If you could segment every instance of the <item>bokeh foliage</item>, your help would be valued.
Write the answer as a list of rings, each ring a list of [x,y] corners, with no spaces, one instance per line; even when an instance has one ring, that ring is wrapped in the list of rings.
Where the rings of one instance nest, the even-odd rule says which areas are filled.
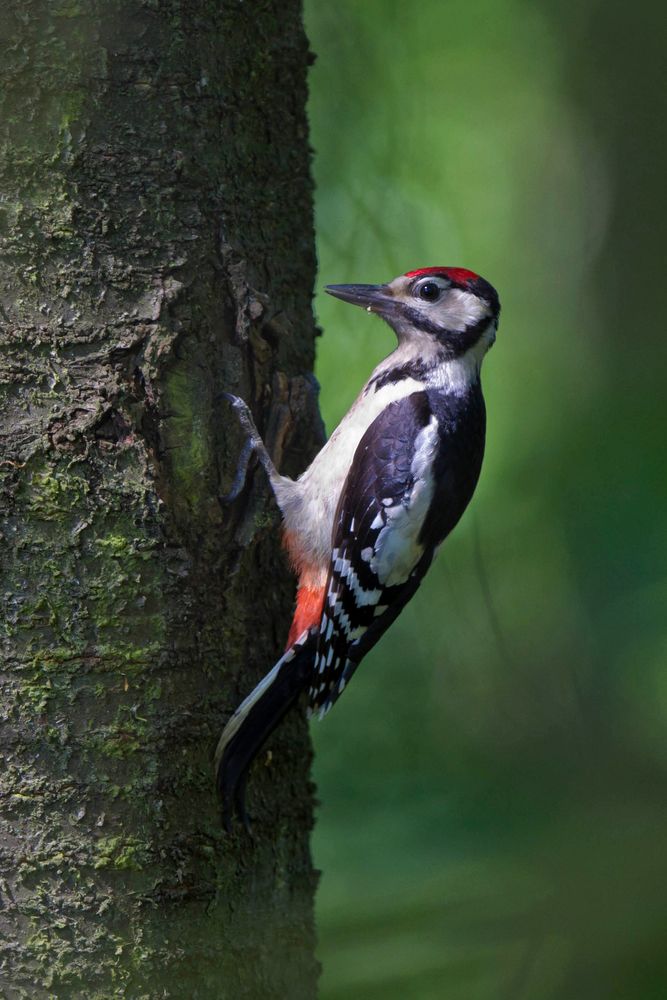
[[[667,615],[665,427],[665,339],[662,300],[663,239],[657,224],[664,207],[664,13],[657,3],[632,12],[619,3],[474,0],[470,3],[308,0],[307,28],[318,59],[310,80],[321,282],[384,281],[412,267],[446,263],[472,267],[497,285],[503,306],[498,342],[484,368],[489,427],[486,466],[472,508],[447,543],[417,598],[359,671],[340,705],[315,732],[321,806],[314,856],[324,873],[318,902],[324,998],[447,1000],[640,1000],[667,995]],[[381,323],[319,293],[316,305],[324,331],[317,358],[325,419],[330,429],[348,406],[373,364],[391,347],[392,335]]]

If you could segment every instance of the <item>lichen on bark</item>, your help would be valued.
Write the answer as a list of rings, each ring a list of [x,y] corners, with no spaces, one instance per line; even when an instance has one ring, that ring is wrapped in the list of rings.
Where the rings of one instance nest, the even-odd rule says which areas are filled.
[[[321,432],[311,382],[314,329],[310,307],[314,262],[305,101],[307,50],[297,2],[210,0],[10,0],[0,13],[0,492],[2,579],[0,706],[0,994],[9,997],[314,997],[317,968],[313,957],[310,750],[304,719],[297,714],[287,722],[254,775],[251,803],[256,837],[222,835],[212,782],[211,756],[220,725],[284,642],[293,594],[267,488],[259,474],[234,509],[224,510],[217,499],[229,483],[240,436],[218,396],[224,387],[245,395],[288,471],[303,467]]]

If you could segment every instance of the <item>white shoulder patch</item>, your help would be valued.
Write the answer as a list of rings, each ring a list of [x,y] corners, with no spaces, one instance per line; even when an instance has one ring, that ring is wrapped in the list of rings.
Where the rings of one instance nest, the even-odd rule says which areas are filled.
[[[414,484],[408,498],[403,503],[384,508],[386,523],[379,533],[370,565],[383,586],[392,586],[406,582],[423,553],[424,547],[417,542],[433,496],[434,484],[432,473],[432,464],[435,451],[438,445],[438,421],[433,415],[428,424],[417,435],[411,469]]]

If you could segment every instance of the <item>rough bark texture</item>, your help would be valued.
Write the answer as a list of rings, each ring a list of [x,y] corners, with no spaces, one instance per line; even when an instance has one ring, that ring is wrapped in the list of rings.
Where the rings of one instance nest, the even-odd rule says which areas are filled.
[[[234,420],[217,395],[225,387],[245,395],[289,472],[303,467],[319,433],[316,403],[307,378],[314,357],[311,301],[314,261],[305,105],[308,53],[296,0],[6,0],[0,13],[0,350],[3,649],[0,690],[0,994],[4,998],[306,998],[315,994],[312,907],[310,747],[304,719],[296,713],[283,726],[253,776],[249,799],[256,837],[222,835],[213,785],[211,756],[223,721],[284,643],[293,595],[266,483],[260,472],[232,511],[221,509],[216,497],[228,487],[241,441]]]

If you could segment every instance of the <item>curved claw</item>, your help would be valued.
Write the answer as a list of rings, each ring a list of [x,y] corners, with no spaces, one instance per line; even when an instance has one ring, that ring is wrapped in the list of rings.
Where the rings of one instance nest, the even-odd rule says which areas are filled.
[[[215,403],[224,398],[236,411],[241,425],[248,435],[259,438],[259,435],[252,416],[250,409],[245,401],[240,397],[232,393],[225,391],[221,391],[215,398]]]
[[[223,399],[230,403],[236,412],[239,423],[247,436],[241,453],[233,483],[229,492],[219,497],[220,503],[224,506],[229,504],[236,500],[244,488],[251,456],[255,454],[265,470],[275,492],[275,483],[281,479],[255,425],[252,414],[248,406],[242,398],[231,393],[225,391],[218,394],[216,401]]]
[[[238,499],[245,486],[248,470],[249,463],[255,449],[252,439],[248,438],[245,443],[238,460],[237,468],[232,485],[229,491],[225,494],[219,495],[218,500],[222,506],[228,506]]]

